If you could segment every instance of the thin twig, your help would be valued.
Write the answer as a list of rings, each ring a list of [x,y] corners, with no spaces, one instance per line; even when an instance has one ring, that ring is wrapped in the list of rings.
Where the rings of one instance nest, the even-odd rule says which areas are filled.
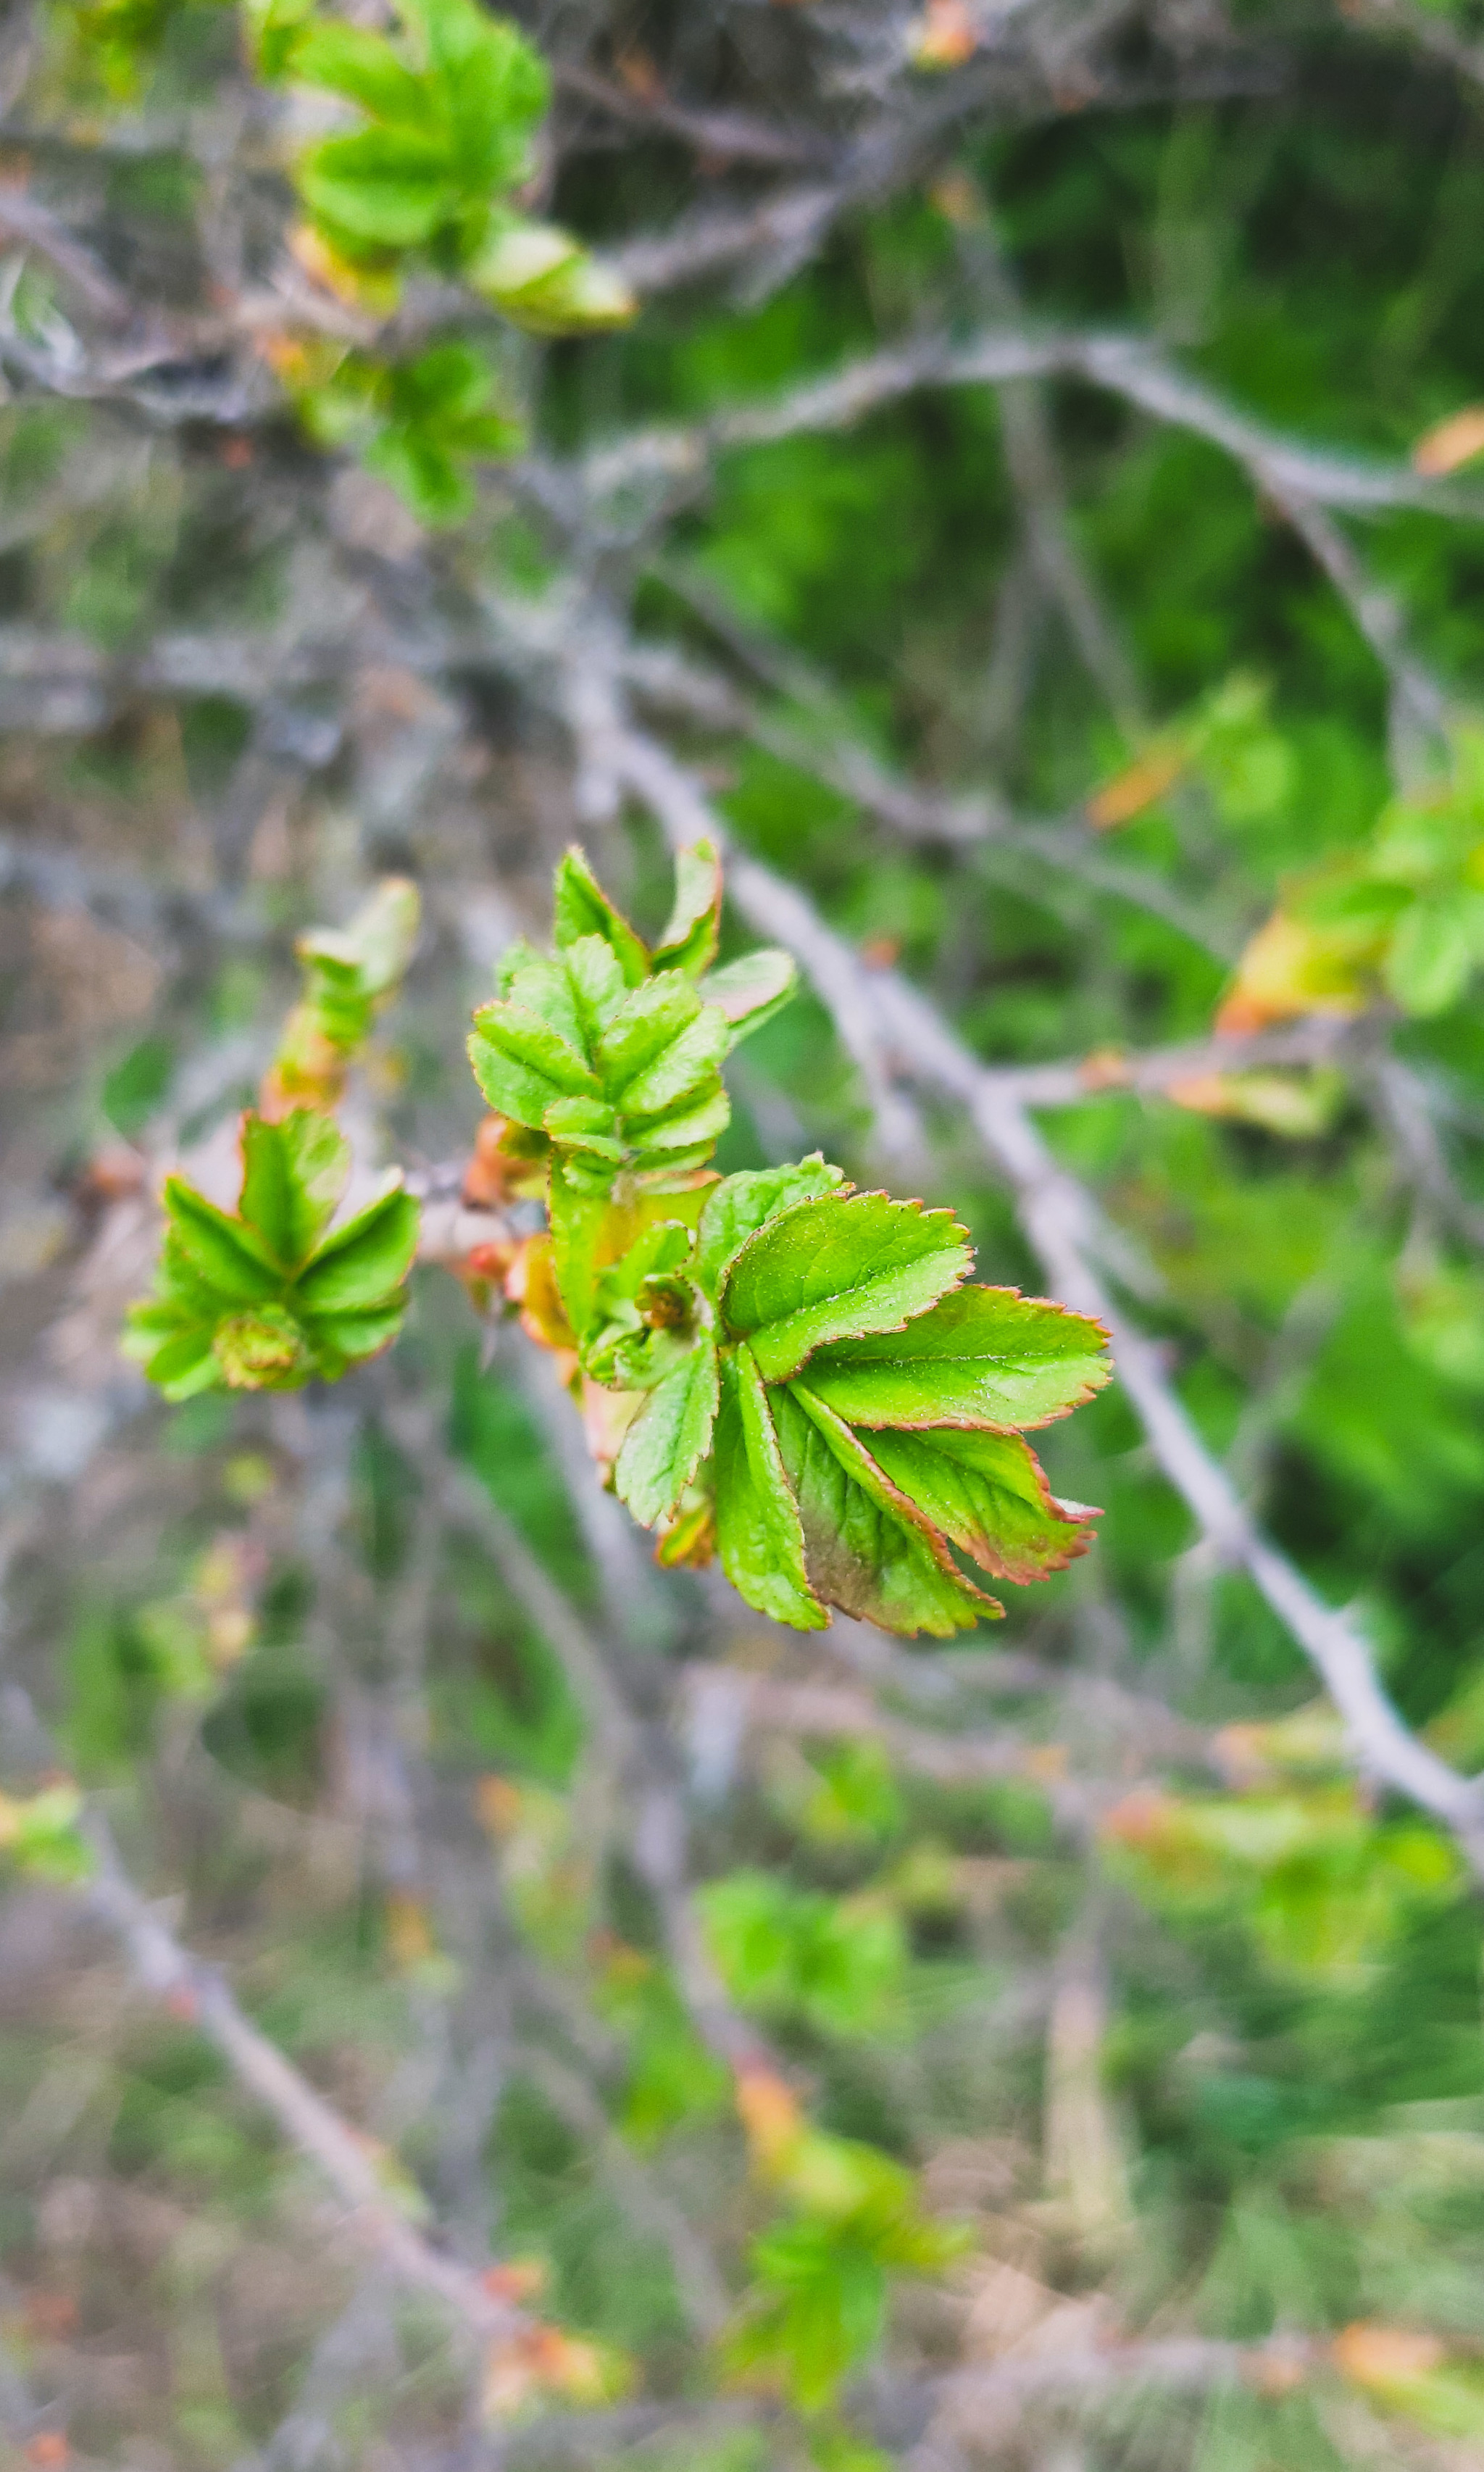
[[[647,478],[698,483],[717,453],[778,441],[794,435],[846,429],[880,408],[923,391],[1061,376],[1079,379],[1124,399],[1170,425],[1185,428],[1221,447],[1277,499],[1292,494],[1311,504],[1363,511],[1410,506],[1484,521],[1484,493],[1470,485],[1431,480],[1410,468],[1338,451],[1313,449],[1260,422],[1131,336],[1007,328],[958,345],[937,336],[870,355],[766,401],[719,414],[704,427],[641,431],[592,451],[579,469],[594,501]]]
[[[186,1949],[126,1874],[107,1825],[95,1809],[83,1817],[96,1868],[82,1893],[86,1910],[117,1937],[142,1987],[184,2015],[221,2054],[243,2087],[273,2119],[289,2143],[315,2167],[348,2210],[349,2227],[404,2284],[435,2294],[483,2341],[517,2337],[531,2321],[489,2290],[480,2276],[440,2252],[399,2210],[383,2184],[374,2153],[276,2047],[246,2015],[219,1972]]]

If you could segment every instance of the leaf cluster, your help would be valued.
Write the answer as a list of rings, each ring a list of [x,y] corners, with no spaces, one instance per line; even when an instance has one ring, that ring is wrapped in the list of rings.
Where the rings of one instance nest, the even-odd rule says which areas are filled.
[[[1449,774],[1423,793],[1400,796],[1388,804],[1362,848],[1291,879],[1275,912],[1246,948],[1221,1018],[1223,1027],[1240,1030],[1308,1010],[1348,1012],[1384,995],[1414,1017],[1437,1016],[1460,1003],[1484,962],[1484,732],[1463,728],[1455,735]]]
[[[767,951],[718,969],[721,880],[717,854],[703,842],[680,857],[672,915],[652,952],[608,900],[579,849],[570,849],[555,871],[554,958],[517,942],[501,962],[498,999],[477,1010],[468,1051],[476,1078],[492,1108],[538,1138],[533,1150],[549,1153],[564,1191],[606,1197],[624,1177],[630,1191],[673,1189],[708,1158],[731,1113],[718,1068],[733,1045],[775,1012],[793,991],[795,973],[788,955]]]
[[[416,1248],[420,1211],[396,1174],[365,1206],[337,1228],[330,1225],[350,1176],[351,1147],[331,1120],[313,1109],[297,1109],[274,1122],[249,1110],[242,1119],[243,1185],[237,1214],[223,1212],[177,1176],[167,1178],[164,1193],[167,1225],[153,1297],[131,1308],[124,1346],[169,1399],[180,1401],[211,1389],[292,1390],[315,1377],[333,1380],[388,1345],[399,1330],[407,1306],[407,1279]]]
[[[815,2413],[835,2403],[844,2380],[880,2340],[891,2277],[942,2271],[965,2244],[958,2228],[925,2215],[912,2173],[871,2146],[803,2127],[775,2158],[770,2175],[787,2204],[787,2213],[753,2244],[750,2253],[751,2284],[742,2317],[726,2341],[726,2357],[734,2375],[780,2389],[801,2410]]]
[[[467,288],[514,325],[548,336],[603,329],[627,322],[636,306],[626,287],[563,229],[524,217],[510,202],[534,170],[534,137],[550,103],[550,76],[542,57],[516,26],[465,0],[399,0],[396,33],[385,34],[318,12],[311,0],[247,0],[256,63],[263,78],[327,93],[359,115],[362,126],[318,139],[299,154],[292,174],[307,221],[296,246],[310,271],[363,308],[385,314],[395,308],[404,273],[418,266]],[[498,372],[481,346],[458,338],[400,363],[332,347],[322,337],[283,356],[307,426],[322,443],[356,448],[430,526],[460,521],[473,504],[466,467],[477,457],[507,457],[521,446],[521,427],[497,406]]]
[[[470,0],[401,0],[395,36],[317,12],[310,0],[248,0],[258,68],[265,80],[311,86],[354,108],[365,124],[351,132],[324,137],[303,151],[294,167],[295,186],[318,230],[344,262],[385,269],[415,250],[449,278],[463,274],[488,237],[502,200],[530,176],[533,136],[550,102],[550,77],[538,52],[510,21],[490,17]]]
[[[1107,1844],[1119,1869],[1150,1902],[1193,1918],[1237,1913],[1279,1971],[1341,1985],[1361,1979],[1410,1914],[1455,1895],[1461,1879],[1456,1854],[1438,1832],[1411,1820],[1378,1820],[1351,1779],[1329,1782],[1264,1782],[1240,1795],[1198,1796],[1142,1791],[1117,1807],[1106,1822]]]
[[[556,871],[554,959],[518,944],[501,966],[501,998],[476,1013],[470,1060],[489,1104],[547,1154],[553,1258],[573,1342],[589,1381],[633,1398],[612,1482],[641,1525],[664,1528],[669,1559],[698,1558],[717,1549],[730,1581],[755,1609],[801,1628],[824,1627],[830,1603],[891,1630],[946,1635],[1000,1609],[964,1566],[1016,1581],[1043,1578],[1086,1549],[1090,1511],[1055,1500],[1021,1431],[1063,1415],[1108,1378],[1101,1330],[1090,1320],[1006,1289],[965,1286],[974,1253],[951,1212],[856,1189],[822,1157],[714,1181],[699,1173],[729,1115],[718,1064],[736,1039],[788,998],[793,975],[786,957],[766,952],[716,970],[721,875],[713,850],[703,844],[680,856],[672,917],[652,955],[609,901],[576,850]]]
[[[314,928],[299,937],[295,948],[304,971],[302,996],[287,1020],[264,1094],[269,1113],[298,1106],[333,1109],[342,1094],[346,1073],[369,1036],[377,1017],[397,992],[415,948],[420,919],[420,901],[416,887],[407,878],[388,877],[342,930]]]
[[[795,2016],[821,2032],[858,2036],[878,2028],[905,1972],[907,1950],[900,1917],[887,1904],[867,1894],[846,1899],[796,1888],[772,1873],[750,1868],[733,1872],[703,1890],[699,1900],[713,1955],[727,1987],[742,2006],[767,2015]]]

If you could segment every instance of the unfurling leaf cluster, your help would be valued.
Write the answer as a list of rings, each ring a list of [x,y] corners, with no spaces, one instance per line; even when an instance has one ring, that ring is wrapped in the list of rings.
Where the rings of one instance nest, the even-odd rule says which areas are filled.
[[[386,878],[343,930],[311,929],[297,939],[296,951],[305,974],[301,998],[288,1018],[263,1094],[264,1112],[271,1115],[304,1106],[330,1111],[340,1103],[348,1069],[369,1036],[378,1014],[397,992],[415,947],[421,907],[416,888],[408,878]]]
[[[1095,1323],[1007,1289],[964,1285],[974,1263],[968,1237],[949,1212],[856,1189],[823,1158],[720,1179],[704,1167],[728,1113],[718,1064],[735,1039],[788,998],[792,975],[784,957],[765,954],[714,969],[721,885],[714,853],[704,844],[680,855],[674,915],[652,954],[610,904],[577,851],[557,870],[554,955],[518,945],[502,967],[500,999],[477,1012],[470,1058],[513,1157],[546,1175],[549,1269],[560,1314],[533,1326],[571,1353],[579,1382],[617,1395],[612,1485],[642,1525],[660,1530],[662,1558],[697,1561],[715,1550],[737,1591],[759,1611],[801,1628],[824,1627],[830,1604],[896,1631],[947,1634],[1001,1609],[970,1575],[1038,1580],[1085,1550],[1092,1512],[1055,1500],[1022,1432],[1064,1414],[1107,1379],[1102,1332]]]
[[[702,843],[680,861],[674,912],[652,953],[603,894],[580,852],[570,850],[556,871],[554,958],[518,942],[500,965],[498,1000],[478,1010],[469,1047],[472,1067],[490,1106],[536,1139],[523,1147],[533,1154],[550,1154],[558,1193],[603,1200],[623,1177],[631,1190],[678,1190],[708,1158],[730,1115],[718,1066],[738,1040],[771,1015],[793,990],[794,966],[785,954],[765,951],[722,969],[714,967],[719,928],[720,869],[713,851]]]
[[[386,1346],[397,1333],[407,1307],[406,1283],[416,1247],[420,1213],[396,1174],[357,1214],[333,1230],[330,1224],[350,1177],[351,1147],[328,1116],[301,1108],[274,1122],[249,1110],[242,1120],[243,1182],[238,1211],[227,1215],[177,1176],[167,1179],[164,1192],[167,1225],[153,1296],[130,1310],[124,1345],[169,1399],[183,1400],[208,1389],[291,1390],[316,1377],[332,1380]]]
[[[332,1380],[388,1345],[401,1325],[419,1228],[419,1209],[394,1170],[360,1210],[340,1225],[332,1224],[351,1179],[352,1149],[330,1116],[343,1093],[347,1072],[401,982],[416,941],[420,904],[414,885],[388,877],[344,930],[312,929],[297,940],[305,984],[263,1084],[260,1108],[244,1113],[241,1125],[242,1185],[236,1214],[225,1213],[179,1175],[167,1177],[163,1195],[167,1224],[153,1294],[129,1313],[123,1345],[169,1398],[179,1401],[210,1389],[286,1390],[315,1378]]]

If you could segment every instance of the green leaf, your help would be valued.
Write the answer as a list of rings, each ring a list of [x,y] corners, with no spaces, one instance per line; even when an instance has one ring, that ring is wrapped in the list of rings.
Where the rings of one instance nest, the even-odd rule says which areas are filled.
[[[399,986],[416,949],[422,907],[416,884],[405,876],[383,877],[365,903],[357,911],[342,934],[343,947],[356,967],[362,989],[374,998],[383,998]]]
[[[722,1360],[720,1399],[716,1429],[717,1530],[718,1557],[728,1580],[747,1604],[773,1619],[806,1629],[825,1628],[829,1618],[809,1583],[798,1507],[789,1488],[765,1387],[749,1350],[743,1345]]]
[[[869,2251],[832,2225],[806,2219],[773,2228],[753,2246],[752,2262],[760,2281],[739,2326],[728,2338],[726,2353],[736,2367],[778,2374],[789,2397],[802,2411],[813,2413],[834,2400],[847,2372],[872,2350],[881,2336],[886,2298],[885,2270]]]
[[[869,1454],[884,1475],[937,1529],[995,1578],[1024,1583],[1040,1581],[1086,1552],[1092,1540],[1091,1512],[1081,1506],[1056,1502],[1033,1452],[1018,1435],[940,1429],[919,1433],[883,1430],[871,1435]],[[792,1387],[798,1396],[808,1388],[809,1373]]]
[[[710,1076],[710,1084],[701,1094],[652,1117],[625,1117],[625,1129],[632,1145],[640,1154],[654,1153],[661,1163],[673,1167],[680,1163],[672,1154],[695,1149],[701,1157],[709,1157],[716,1139],[730,1122],[730,1103],[718,1077]]]
[[[768,1397],[788,1482],[799,1507],[810,1583],[820,1598],[849,1613],[905,1636],[923,1631],[941,1638],[1003,1610],[958,1573],[945,1541],[915,1504],[891,1484],[849,1427],[806,1391],[789,1387],[769,1390]]]
[[[1462,996],[1480,954],[1479,919],[1472,915],[1475,903],[1484,912],[1484,902],[1454,891],[1449,895],[1415,901],[1402,917],[1392,940],[1382,973],[1388,991],[1409,1012],[1425,1017],[1445,1010]]]
[[[624,1157],[624,1148],[617,1136],[617,1118],[614,1110],[601,1101],[577,1098],[553,1101],[546,1108],[543,1121],[544,1129],[556,1143],[618,1164]]]
[[[643,1227],[624,1254],[601,1273],[601,1301],[606,1307],[620,1300],[635,1300],[646,1282],[659,1274],[679,1272],[688,1260],[692,1244],[692,1229],[678,1218],[655,1218]]]
[[[590,255],[573,236],[558,227],[523,222],[496,223],[464,272],[470,286],[522,330],[552,336],[618,327],[629,322],[637,310],[637,298],[616,271]]]
[[[650,1528],[672,1513],[709,1446],[718,1402],[718,1374],[715,1345],[708,1335],[653,1389],[624,1437],[615,1466],[615,1490],[643,1527]]]
[[[768,2014],[797,2013],[819,2032],[849,2036],[875,2032],[906,1971],[907,1950],[900,1916],[887,1905],[865,1896],[843,1900],[822,1892],[799,1890],[771,1872],[744,1868],[707,1885],[697,1898],[714,1960],[731,1995],[742,2006]]]
[[[292,75],[293,63],[303,36],[312,0],[243,0],[248,49],[260,78],[268,83]]]
[[[593,1318],[598,1251],[606,1232],[610,1204],[606,1187],[594,1191],[574,1177],[572,1161],[560,1152],[554,1156],[550,1172],[550,1220],[556,1282],[565,1311],[579,1341],[586,1336]]]
[[[653,956],[656,970],[676,969],[695,979],[711,967],[718,942],[722,891],[722,876],[719,857],[711,843],[704,840],[678,852],[675,861],[675,892],[671,913]]]
[[[617,954],[609,943],[599,936],[580,937],[565,949],[563,957],[570,986],[576,1018],[584,1051],[591,1056],[624,1002],[625,984]]]
[[[430,529],[459,523],[473,511],[474,492],[470,480],[447,446],[435,438],[412,429],[388,425],[364,451],[362,460],[366,469],[384,481],[401,496],[418,521]]]
[[[520,1006],[497,1001],[477,1010],[468,1050],[475,1076],[491,1107],[536,1130],[542,1129],[546,1108],[555,1100],[570,1097],[602,1098],[603,1093],[596,1074],[552,1027],[535,1013]]]
[[[161,1331],[155,1319],[158,1309],[149,1304],[132,1308],[125,1322],[124,1352],[142,1365],[148,1379],[172,1402],[178,1403],[220,1385],[224,1377],[212,1348],[213,1323],[206,1321]]]
[[[439,137],[403,130],[371,128],[348,136],[324,140],[305,156],[298,168],[298,186],[308,209],[357,239],[394,249],[426,244],[457,202],[450,189],[447,149]]]
[[[492,17],[471,0],[399,0],[400,14],[419,33],[427,58],[456,107],[461,99],[466,128],[472,135],[484,129],[525,129],[541,118],[550,104],[550,74],[540,54],[509,20]]]
[[[156,1281],[156,1294],[162,1308],[170,1310],[181,1322],[200,1319],[211,1321],[223,1308],[223,1293],[202,1275],[184,1248],[177,1226],[167,1219]]]
[[[395,1187],[382,1194],[325,1241],[296,1282],[295,1302],[310,1314],[355,1312],[383,1304],[407,1277],[415,1254],[421,1215],[415,1199]]]
[[[727,1052],[728,1029],[719,1012],[702,1006],[690,983],[679,973],[669,973],[633,989],[614,1015],[600,1044],[597,1057],[606,1094],[627,1115],[640,1116],[664,1114],[698,1089]]]
[[[512,976],[505,992],[506,1002],[520,1013],[529,1014],[540,1021],[584,1067],[588,1066],[586,1026],[577,986],[564,963],[534,956],[524,961]]]
[[[771,1219],[742,1247],[722,1282],[719,1302],[729,1333],[748,1338],[764,1379],[775,1383],[795,1371],[816,1347],[849,1337],[896,1331],[959,1283],[974,1266],[968,1238],[951,1213],[868,1192],[845,1198],[828,1197],[795,1205]]]
[[[344,1191],[351,1164],[350,1146],[328,1116],[308,1109],[294,1111],[274,1123],[249,1111],[243,1118],[241,1138],[245,1171],[241,1209],[286,1270],[295,1269],[315,1248]]]
[[[743,1171],[723,1179],[707,1198],[698,1225],[695,1274],[707,1293],[715,1296],[720,1278],[745,1240],[770,1219],[796,1202],[819,1197],[846,1185],[842,1170],[827,1164],[817,1153],[799,1164],[759,1171]]]
[[[1023,1296],[1014,1289],[975,1286],[959,1289],[909,1322],[901,1335],[882,1333],[826,1344],[809,1362],[808,1381],[812,1391],[854,1426],[953,1426],[1007,1430],[1039,1426],[1064,1415],[1102,1387],[1112,1374],[1101,1325],[1049,1302]]]
[[[596,935],[610,945],[617,959],[626,985],[635,987],[650,975],[648,950],[603,892],[579,847],[571,846],[556,869],[554,903],[554,928],[555,944],[562,951],[582,938]]]
[[[426,80],[411,71],[386,37],[332,19],[314,19],[297,31],[290,56],[293,82],[332,91],[356,104],[374,118],[425,133],[436,133],[436,121]]]
[[[350,1364],[362,1362],[377,1354],[396,1337],[406,1316],[408,1298],[404,1290],[391,1302],[355,1312],[303,1313],[303,1326],[317,1359],[317,1369],[327,1379],[336,1379]]]
[[[166,1179],[163,1198],[174,1236],[189,1265],[222,1301],[248,1304],[276,1298],[283,1285],[283,1272],[261,1236],[241,1219],[227,1216],[177,1176]]]
[[[699,981],[698,991],[704,1001],[718,1007],[733,1026],[733,1046],[774,1015],[797,991],[797,969],[789,954],[766,947],[708,974]]]

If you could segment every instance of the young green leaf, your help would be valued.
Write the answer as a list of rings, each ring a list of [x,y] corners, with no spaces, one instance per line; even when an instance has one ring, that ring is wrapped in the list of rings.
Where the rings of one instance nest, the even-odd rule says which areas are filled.
[[[699,981],[698,991],[704,1001],[718,1008],[732,1025],[734,1045],[775,1014],[793,996],[797,986],[797,971],[790,956],[779,950],[762,949],[707,974]]]
[[[546,1108],[555,1100],[574,1097],[602,1098],[601,1084],[591,1068],[539,1014],[514,1004],[495,1002],[478,1010],[467,1048],[475,1076],[490,1105],[518,1123],[542,1129]]]
[[[752,2246],[751,2261],[758,2279],[741,2321],[727,2338],[727,2355],[736,2368],[774,2377],[802,2412],[813,2413],[834,2400],[848,2371],[874,2348],[883,2328],[887,2288],[885,2270],[873,2252],[835,2226],[806,2218],[774,2227]]]
[[[276,1296],[285,1273],[263,1238],[241,1219],[227,1216],[178,1177],[170,1177],[163,1187],[165,1206],[177,1246],[193,1271],[223,1301],[251,1305]]]
[[[603,938],[595,935],[577,938],[563,953],[580,1041],[586,1053],[593,1054],[624,1001],[626,986],[617,952]]]
[[[847,1338],[896,1331],[965,1279],[974,1264],[968,1238],[950,1212],[870,1193],[801,1202],[771,1218],[740,1250],[721,1282],[718,1300],[728,1333],[749,1339],[760,1371],[768,1383],[783,1380],[798,1368],[814,1349]]]
[[[218,1386],[223,1374],[213,1351],[214,1327],[210,1320],[185,1322],[168,1307],[141,1304],[130,1309],[121,1344],[126,1357],[142,1365],[148,1379],[174,1404]]]
[[[627,986],[638,986],[650,973],[648,950],[604,893],[582,852],[574,844],[565,854],[556,870],[554,902],[554,934],[560,952],[583,938],[597,936],[612,948]]]
[[[556,226],[512,220],[492,223],[488,236],[465,271],[467,283],[514,324],[529,332],[553,336],[625,325],[635,314],[638,300],[617,272],[591,256],[572,235]]]
[[[316,1370],[325,1379],[337,1379],[349,1366],[376,1355],[397,1336],[406,1315],[408,1298],[405,1289],[384,1303],[356,1311],[302,1311],[302,1324],[314,1357]]]
[[[1484,960],[1484,894],[1451,887],[1448,893],[1414,901],[1399,921],[1382,972],[1387,989],[1406,1010],[1422,1017],[1443,1012],[1460,998],[1475,967]]]
[[[675,1169],[682,1165],[697,1164],[710,1156],[717,1138],[730,1121],[730,1104],[718,1077],[712,1073],[697,1093],[688,1095],[671,1108],[651,1116],[625,1119],[626,1131],[643,1165],[648,1157],[649,1164]]]
[[[593,1317],[600,1252],[606,1232],[610,1209],[608,1182],[583,1183],[571,1153],[556,1152],[550,1168],[549,1209],[555,1277],[560,1297],[573,1329],[579,1339],[587,1336]]]
[[[244,1199],[259,1223],[228,1218],[177,1177],[166,1184],[168,1225],[153,1297],[130,1310],[123,1348],[173,1400],[220,1385],[235,1389],[295,1389],[317,1374],[332,1379],[391,1339],[407,1307],[405,1281],[417,1246],[418,1203],[394,1186],[314,1247],[344,1185],[349,1149],[327,1117],[300,1109],[279,1123],[247,1114],[243,1125]]]
[[[743,1868],[706,1886],[698,1899],[714,1959],[730,1993],[743,2006],[766,2014],[797,2013],[819,2032],[847,2037],[876,2031],[906,1972],[907,1951],[900,1916],[884,1904],[863,1897],[844,1901],[817,1891],[801,1890],[771,1873]]]
[[[945,1296],[898,1333],[879,1332],[826,1343],[809,1360],[808,1380],[813,1392],[853,1425],[871,1427],[955,1426],[1006,1431],[1040,1426],[1058,1418],[1093,1395],[1111,1376],[1101,1325],[1043,1299],[1024,1297],[1014,1289],[968,1286]]]
[[[888,1481],[942,1533],[994,1577],[1022,1583],[1042,1580],[1087,1551],[1094,1534],[1089,1521],[1096,1514],[1082,1506],[1056,1502],[1031,1448],[1018,1436],[940,1428],[924,1432],[882,1430],[869,1435],[868,1454]],[[802,1398],[808,1384],[808,1372],[793,1390]]]
[[[337,235],[387,249],[408,249],[426,244],[456,209],[459,194],[451,179],[447,144],[438,133],[406,127],[379,127],[321,142],[298,167],[298,186],[308,209]]]
[[[670,1109],[694,1091],[727,1053],[727,1027],[720,1013],[702,1006],[694,989],[680,973],[670,973],[633,989],[614,1015],[600,1043],[597,1059],[607,1093],[627,1115],[655,1114]]]
[[[944,1538],[912,1501],[885,1477],[856,1434],[806,1391],[788,1385],[768,1391],[783,1463],[802,1520],[809,1581],[819,1598],[894,1633],[945,1636],[1003,1610],[958,1573]]]
[[[720,1397],[716,1428],[717,1536],[718,1554],[727,1578],[747,1604],[771,1618],[807,1630],[827,1628],[829,1617],[809,1584],[799,1509],[786,1473],[765,1387],[749,1350],[742,1345],[722,1361]]]
[[[712,1296],[744,1241],[770,1219],[798,1201],[815,1199],[845,1186],[843,1172],[829,1164],[817,1153],[796,1165],[759,1171],[742,1171],[722,1180],[708,1197],[699,1220],[695,1275]]]
[[[337,20],[316,19],[298,26],[285,59],[295,83],[323,88],[356,104],[375,119],[425,131],[436,123],[436,108],[426,83],[400,58],[394,46],[385,36]]]
[[[325,930],[300,939],[298,950],[305,954],[331,949],[332,943],[355,968],[361,990],[377,1003],[398,988],[415,953],[422,907],[417,886],[405,876],[386,876],[338,937]]]
[[[295,1298],[307,1314],[339,1314],[379,1307],[405,1281],[415,1254],[419,1225],[419,1204],[397,1185],[376,1198],[323,1243],[296,1280]]]
[[[343,1193],[351,1163],[350,1147],[331,1119],[316,1110],[301,1109],[272,1123],[250,1111],[244,1116],[241,1136],[245,1171],[241,1205],[243,1217],[256,1228],[280,1264],[293,1271],[313,1251]]]
[[[619,1120],[615,1110],[601,1100],[582,1098],[553,1100],[543,1111],[543,1128],[555,1143],[571,1152],[589,1153],[592,1157],[618,1165],[624,1157],[624,1146],[618,1135]]]
[[[643,1527],[650,1528],[672,1513],[710,1444],[718,1400],[718,1376],[716,1347],[706,1335],[651,1391],[625,1434],[615,1466],[615,1490]]]
[[[378,1013],[396,989],[412,959],[417,937],[421,905],[415,885],[404,877],[385,878],[344,929],[314,928],[299,937],[295,946],[305,973],[304,993],[288,1019],[265,1089],[265,1110],[283,1115],[297,1105],[325,1110],[338,1105],[350,1062],[368,1037]]]
[[[722,891],[720,860],[711,843],[702,841],[678,852],[675,861],[675,892],[671,913],[653,955],[656,970],[677,969],[692,979],[699,978],[714,963],[719,935]]]

